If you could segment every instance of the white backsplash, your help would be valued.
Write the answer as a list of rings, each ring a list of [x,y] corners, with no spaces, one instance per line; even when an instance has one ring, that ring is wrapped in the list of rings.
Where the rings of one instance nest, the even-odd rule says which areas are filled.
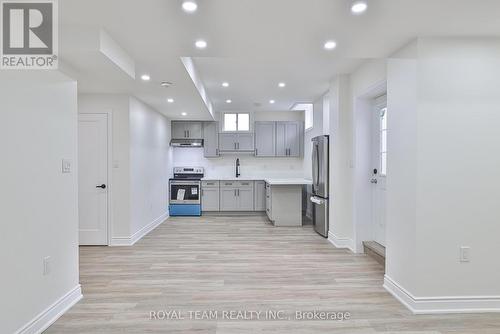
[[[239,157],[241,168],[241,178],[249,177],[250,178],[262,177],[273,178],[304,178],[303,163],[303,158],[258,158],[253,156],[241,154],[235,155],[225,155],[221,157],[208,159],[204,158],[202,148],[173,148],[173,165],[176,167],[184,166],[195,167],[205,167],[205,176],[209,178],[228,178],[235,177],[235,161]]]

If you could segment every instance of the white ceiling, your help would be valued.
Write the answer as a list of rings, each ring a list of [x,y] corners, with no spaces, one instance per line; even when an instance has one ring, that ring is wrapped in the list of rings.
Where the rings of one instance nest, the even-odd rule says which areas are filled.
[[[494,36],[500,31],[500,0],[369,0],[369,10],[362,16],[353,16],[350,12],[351,0],[198,0],[199,6],[197,13],[188,14],[181,10],[181,0],[65,0],[59,2],[61,27],[61,59],[77,69],[80,92],[111,93],[131,93],[171,118],[182,118],[181,112],[187,112],[190,119],[209,119],[210,115],[182,64],[179,57],[192,57],[216,110],[288,110],[293,103],[313,101],[326,91],[330,78],[339,73],[351,73],[364,59],[385,57],[417,36]],[[133,80],[99,54],[95,46],[82,47],[86,31],[103,28],[136,61],[137,79]],[[338,48],[332,51],[325,51],[322,46],[327,39],[337,40]],[[200,37],[208,42],[206,50],[196,50],[193,42]],[[167,89],[158,86],[161,80],[174,81],[174,86]],[[150,73],[152,82],[142,82],[139,78],[141,73]],[[222,81],[229,81],[230,88],[221,88]],[[288,83],[285,89],[276,86],[280,81]],[[174,97],[175,103],[167,104],[166,97]],[[226,98],[234,101],[230,106],[225,103]],[[268,103],[270,99],[277,100],[273,106]],[[263,103],[261,107],[254,107],[255,102]]]

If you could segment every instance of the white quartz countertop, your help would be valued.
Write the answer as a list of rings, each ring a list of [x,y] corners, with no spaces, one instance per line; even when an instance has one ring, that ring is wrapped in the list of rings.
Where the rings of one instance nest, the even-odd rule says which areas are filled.
[[[278,178],[256,177],[243,177],[237,178],[215,177],[206,177],[201,180],[204,181],[264,181],[271,185],[311,185],[312,181],[307,179],[299,178]]]
[[[264,179],[265,182],[271,185],[312,185],[312,181],[300,178],[271,178],[267,179],[268,178]]]

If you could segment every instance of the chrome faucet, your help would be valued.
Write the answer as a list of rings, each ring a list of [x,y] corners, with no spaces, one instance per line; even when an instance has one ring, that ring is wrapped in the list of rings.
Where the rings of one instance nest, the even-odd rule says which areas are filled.
[[[236,160],[236,178],[237,178],[241,175],[240,170],[240,162],[238,157]]]

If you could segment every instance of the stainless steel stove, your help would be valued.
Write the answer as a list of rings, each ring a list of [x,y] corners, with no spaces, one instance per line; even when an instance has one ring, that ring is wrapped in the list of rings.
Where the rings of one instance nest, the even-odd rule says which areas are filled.
[[[204,169],[201,167],[175,167],[173,170],[174,178],[170,179],[169,184],[170,193],[169,198],[169,212],[170,216],[201,216],[201,180],[204,176]]]

